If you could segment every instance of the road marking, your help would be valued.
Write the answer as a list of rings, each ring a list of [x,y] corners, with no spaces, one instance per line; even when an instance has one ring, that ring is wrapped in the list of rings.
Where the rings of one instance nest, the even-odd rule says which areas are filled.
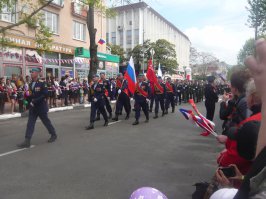
[[[114,122],[108,123],[108,126],[111,125],[121,122],[123,120],[119,120]]]
[[[15,150],[0,154],[0,157],[6,156],[11,154],[23,151],[31,148],[35,147],[35,145],[31,145],[30,148],[24,148]]]

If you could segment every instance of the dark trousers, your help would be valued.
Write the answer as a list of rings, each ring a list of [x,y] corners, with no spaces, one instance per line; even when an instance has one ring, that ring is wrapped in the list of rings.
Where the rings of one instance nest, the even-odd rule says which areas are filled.
[[[152,111],[155,99],[155,94],[152,94],[150,100],[150,105],[149,109]]]
[[[0,114],[4,114],[4,110],[5,100],[5,94],[4,93],[0,93]]]
[[[140,113],[141,109],[142,109],[146,117],[146,119],[149,119],[149,107],[147,102],[145,101],[135,101],[135,111],[136,109],[135,114],[135,119],[138,121],[140,117]]]
[[[176,105],[179,101],[179,106],[181,104],[182,100],[182,93],[181,92],[177,92],[176,99]]]
[[[164,94],[155,94],[155,113],[158,114],[159,110],[159,103],[162,111],[163,113],[165,111],[164,100]]]
[[[214,117],[215,109],[215,102],[211,102],[205,101],[206,113],[206,117],[207,119],[212,121]]]
[[[27,126],[25,138],[30,139],[31,139],[34,132],[34,130],[37,118],[39,117],[44,125],[47,129],[50,135],[56,135],[55,129],[51,123],[50,119],[48,118],[48,114],[46,112],[40,113],[35,110],[32,108],[30,108],[29,113],[28,121]]]
[[[103,100],[100,100],[96,102],[92,101],[91,104],[91,110],[90,119],[90,123],[94,123],[96,115],[97,110],[101,111],[100,112],[103,116],[105,121],[108,121],[107,114],[105,109],[104,102]]]
[[[112,113],[112,109],[110,103],[110,102],[106,96],[104,96],[104,102],[106,109],[110,116]],[[97,118],[101,117],[100,116],[100,110],[97,110]]]
[[[165,105],[165,109],[168,110],[170,103],[173,110],[175,108],[174,95],[173,93],[167,93]]]
[[[119,115],[119,114],[122,110],[124,106],[124,108],[125,110],[127,115],[129,115],[131,110],[130,98],[127,96],[128,95],[122,92],[123,93],[119,94],[116,104],[116,109],[115,114],[118,115]]]

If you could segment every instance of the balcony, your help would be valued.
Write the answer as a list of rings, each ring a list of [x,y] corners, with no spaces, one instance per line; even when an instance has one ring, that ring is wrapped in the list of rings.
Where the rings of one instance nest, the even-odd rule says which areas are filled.
[[[84,5],[80,4],[82,3],[72,2],[71,4],[72,14],[77,17],[84,19],[88,18],[87,17],[87,10],[88,8]]]

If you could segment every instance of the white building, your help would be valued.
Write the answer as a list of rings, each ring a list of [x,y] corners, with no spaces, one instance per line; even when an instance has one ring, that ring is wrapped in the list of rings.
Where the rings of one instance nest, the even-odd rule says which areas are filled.
[[[189,61],[190,47],[191,43],[188,37],[176,27],[148,5],[144,2],[138,2],[140,3],[131,4],[123,6],[116,7],[117,15],[113,18],[107,19],[107,33],[106,37],[107,41],[112,44],[119,45],[127,52],[132,49],[139,44],[143,44],[143,41],[150,39],[153,43],[154,42],[159,39],[164,39],[176,45],[175,46],[177,56],[177,60],[179,64],[179,70],[183,70],[183,66],[189,66]]]

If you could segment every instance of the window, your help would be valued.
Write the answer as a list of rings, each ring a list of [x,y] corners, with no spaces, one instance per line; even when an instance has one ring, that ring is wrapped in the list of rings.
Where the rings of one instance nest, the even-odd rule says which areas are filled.
[[[16,21],[16,4],[11,2],[14,2],[11,0],[10,4],[14,6],[8,6],[4,4],[2,7],[2,10],[0,12],[0,20],[8,22],[15,23]]]
[[[121,48],[123,45],[123,41],[124,37],[123,36],[123,31],[121,31],[119,32],[120,36],[120,44]]]
[[[65,5],[64,4],[64,0],[53,0],[53,2],[51,3],[61,6]]]
[[[50,31],[54,33],[58,33],[58,15],[54,13],[48,11],[44,11],[45,24],[50,30]]]
[[[106,42],[109,43],[109,33],[106,33]]]
[[[135,29],[134,32],[134,42],[135,44],[139,44],[139,29]]]
[[[85,41],[86,37],[86,28],[85,24],[80,23],[76,21],[74,21],[73,30],[74,28],[74,34],[73,38],[79,40]]]
[[[116,32],[112,32],[111,35],[111,43],[114,45],[116,45]]]
[[[127,30],[126,41],[127,39],[127,44],[132,44],[132,31],[131,30]]]

